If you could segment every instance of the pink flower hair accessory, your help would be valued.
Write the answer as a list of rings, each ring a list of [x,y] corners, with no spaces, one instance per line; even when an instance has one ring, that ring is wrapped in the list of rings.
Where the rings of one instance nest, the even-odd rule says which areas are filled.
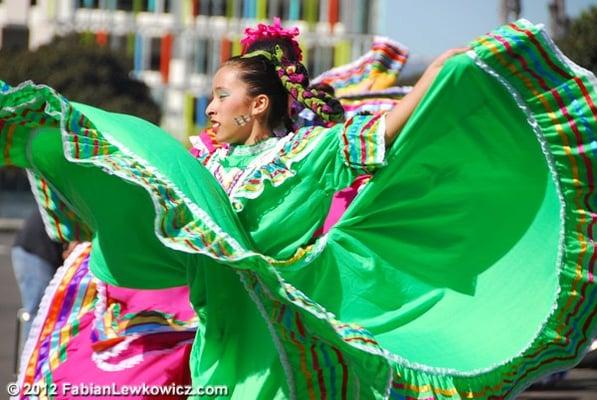
[[[299,30],[298,27],[294,27],[286,29],[282,27],[280,18],[275,17],[272,25],[258,24],[256,28],[245,28],[245,37],[241,40],[242,52],[244,55],[252,44],[261,40],[276,39],[287,39],[291,45],[299,61],[302,61],[302,52],[296,39],[299,34]]]

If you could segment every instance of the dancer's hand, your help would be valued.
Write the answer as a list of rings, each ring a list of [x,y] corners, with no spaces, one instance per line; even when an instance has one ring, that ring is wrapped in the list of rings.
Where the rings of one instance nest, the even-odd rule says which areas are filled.
[[[81,242],[75,241],[71,241],[73,242],[69,242],[65,247],[62,253],[62,256],[63,260],[66,260],[74,250],[77,245],[81,244]]]
[[[471,49],[470,47],[461,47],[447,50],[435,59],[427,68],[418,83],[422,81],[430,87],[431,82],[443,67],[446,61],[450,58],[456,55],[461,54]]]
[[[436,58],[430,65],[429,68],[437,69],[441,69],[443,66],[446,60],[454,56],[465,52],[472,49],[469,47],[461,47],[459,48],[449,49]]]

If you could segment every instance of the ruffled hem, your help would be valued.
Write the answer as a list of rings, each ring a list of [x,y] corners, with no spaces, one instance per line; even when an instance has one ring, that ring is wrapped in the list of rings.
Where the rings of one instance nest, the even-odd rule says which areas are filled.
[[[77,246],[58,269],[45,291],[43,296],[37,313],[32,325],[21,354],[19,366],[18,379],[19,387],[23,388],[26,383],[31,383],[26,376],[36,372],[37,364],[37,358],[32,366],[30,363],[34,352],[39,351],[39,343],[45,333],[47,319],[50,314],[50,308],[55,300],[58,292],[64,292],[64,288],[61,286],[66,276],[76,270],[90,253],[90,247],[88,243],[84,243]],[[85,287],[90,283],[86,281],[83,285],[78,279],[74,284],[83,291],[86,291]],[[89,292],[91,297],[95,292],[95,285],[91,282]],[[82,309],[76,309],[72,316],[75,317]],[[85,304],[78,304],[89,308],[89,303]]]
[[[472,50],[468,54],[480,68],[501,83],[526,115],[529,126],[533,128],[545,157],[555,185],[560,204],[562,226],[560,235],[556,269],[558,273],[558,290],[551,311],[527,345],[508,359],[485,368],[466,370],[440,368],[412,362],[384,349],[368,331],[357,325],[341,321],[288,282],[276,271],[278,281],[284,289],[284,299],[306,313],[302,316],[330,324],[340,341],[329,338],[321,327],[313,329],[318,335],[307,338],[304,331],[319,325],[312,319],[308,322],[285,308],[267,288],[272,286],[254,277],[252,283],[246,283],[247,289],[260,299],[261,305],[270,304],[263,316],[273,322],[277,329],[276,340],[288,340],[290,347],[300,341],[305,348],[311,347],[312,355],[305,358],[316,364],[318,359],[313,349],[318,348],[344,353],[347,358],[357,349],[373,356],[364,371],[382,376],[389,370],[384,389],[378,385],[377,392],[387,398],[410,398],[417,399],[440,398],[512,398],[542,376],[568,368],[579,362],[590,346],[597,332],[596,307],[597,289],[594,284],[595,254],[593,243],[593,227],[597,218],[589,200],[595,196],[593,176],[597,163],[590,145],[597,127],[597,114],[595,89],[597,82],[591,73],[579,67],[562,55],[542,28],[522,20],[481,37],[472,43]],[[287,318],[294,319],[293,329],[289,329],[278,322]],[[562,78],[546,84],[542,78],[546,74]],[[529,82],[538,82],[540,91],[529,88]],[[537,67],[537,57],[543,57],[542,66]],[[552,67],[550,71],[541,70],[546,65]],[[551,108],[549,104],[558,104],[557,108]],[[290,333],[297,335],[289,340]]]
[[[377,36],[374,40],[371,50],[358,59],[348,64],[337,67],[323,73],[312,80],[312,85],[327,84],[334,87],[338,96],[373,90],[374,91],[392,86],[396,83],[398,76],[408,58],[409,54],[407,47],[400,43],[385,37]]]
[[[473,51],[469,55],[479,67],[498,80],[514,98],[536,132],[555,182],[560,201],[564,226],[560,242],[558,294],[551,313],[529,345],[514,357],[498,365],[474,371],[461,371],[416,364],[390,353],[381,346],[372,334],[358,325],[339,321],[323,307],[284,280],[278,269],[284,267],[300,268],[315,260],[326,246],[327,234],[313,245],[300,250],[289,260],[274,260],[251,251],[222,228],[204,211],[142,158],[131,153],[107,133],[99,131],[87,118],[49,88],[28,83],[14,89],[4,88],[3,94],[17,99],[46,97],[50,99],[44,115],[60,119],[65,156],[71,162],[91,164],[145,189],[153,200],[156,213],[155,234],[165,246],[179,251],[202,254],[240,269],[247,289],[271,325],[272,333],[280,351],[286,346],[311,347],[313,362],[329,362],[329,355],[335,356],[332,365],[339,389],[344,394],[349,365],[354,361],[352,380],[362,376],[379,395],[388,398],[499,398],[511,398],[543,374],[570,367],[582,357],[596,332],[595,305],[593,226],[597,217],[589,200],[595,195],[592,176],[596,165],[594,156],[589,150],[597,124],[594,76],[565,59],[542,30],[526,21],[519,21],[480,38],[472,43]],[[281,358],[293,387],[301,386],[289,365],[307,365],[301,357],[287,354]],[[30,108],[16,104],[18,118],[29,118]],[[289,314],[297,336],[280,323]],[[371,355],[365,360],[353,361],[364,353]],[[555,79],[546,83],[542,77],[547,74]],[[307,339],[305,332],[318,332]],[[321,349],[320,359],[313,349]],[[537,72],[537,58],[542,59]],[[558,104],[558,108],[551,108],[550,104]],[[305,374],[311,376],[308,366]]]

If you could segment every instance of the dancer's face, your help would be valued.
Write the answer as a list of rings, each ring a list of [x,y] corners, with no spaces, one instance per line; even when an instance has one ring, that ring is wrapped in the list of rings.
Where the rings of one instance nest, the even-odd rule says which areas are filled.
[[[212,128],[216,135],[216,140],[221,143],[242,144],[246,142],[250,136],[254,122],[252,113],[253,109],[253,99],[248,95],[247,86],[240,78],[240,72],[238,68],[225,65],[218,70],[213,79],[212,90],[213,99],[206,109],[206,113],[211,122]]]

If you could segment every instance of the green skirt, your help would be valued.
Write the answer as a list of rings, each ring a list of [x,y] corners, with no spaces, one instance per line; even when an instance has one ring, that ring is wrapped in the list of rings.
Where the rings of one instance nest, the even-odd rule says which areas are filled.
[[[511,398],[541,376],[576,364],[589,346],[596,328],[597,290],[594,284],[596,200],[594,172],[597,156],[597,99],[595,77],[565,58],[541,29],[523,20],[473,40],[471,51],[448,62],[386,155],[387,165],[376,173],[331,230],[285,259],[259,253],[251,235],[242,225],[224,192],[208,171],[178,143],[156,127],[138,119],[69,102],[50,88],[26,82],[15,88],[4,85],[1,97],[0,164],[29,168],[40,205],[46,209],[46,222],[56,237],[90,239],[93,245],[90,267],[96,276],[110,284],[141,288],[160,288],[188,284],[200,324],[190,362],[195,386],[229,385],[231,398],[390,399]]]

